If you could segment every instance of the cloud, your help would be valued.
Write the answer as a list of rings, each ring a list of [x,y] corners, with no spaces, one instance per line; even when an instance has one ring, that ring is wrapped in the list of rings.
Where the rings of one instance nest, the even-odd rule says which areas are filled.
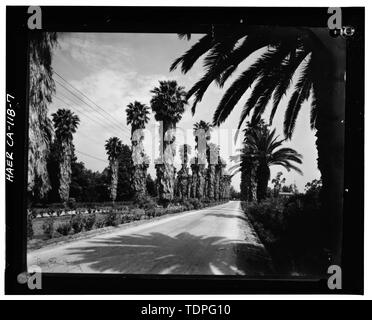
[[[62,37],[59,42],[62,56],[63,55],[70,60],[74,60],[75,62],[84,64],[92,70],[100,69],[103,67],[117,69],[128,65],[133,62],[131,50],[124,45],[126,44],[117,44],[115,45],[103,43],[102,41],[96,41],[100,38],[99,34],[81,33],[72,33]]]

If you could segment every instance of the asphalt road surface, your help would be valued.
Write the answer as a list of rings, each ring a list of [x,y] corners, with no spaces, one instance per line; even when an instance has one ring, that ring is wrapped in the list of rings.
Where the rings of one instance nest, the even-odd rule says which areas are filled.
[[[264,247],[260,242],[242,212],[239,201],[231,201],[225,204],[200,210],[183,213],[153,221],[149,220],[142,224],[134,226],[117,227],[111,232],[63,244],[43,248],[29,252],[27,257],[28,265],[39,265],[43,272],[76,273],[113,273],[136,274],[183,274],[206,275],[262,275],[271,273],[271,261]]]

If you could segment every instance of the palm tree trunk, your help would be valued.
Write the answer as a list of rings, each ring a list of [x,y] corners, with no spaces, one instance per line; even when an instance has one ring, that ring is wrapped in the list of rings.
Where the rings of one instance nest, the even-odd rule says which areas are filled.
[[[162,162],[160,164],[156,164],[156,166],[158,181],[159,197],[161,202],[168,203],[173,200],[174,196],[175,182],[175,169],[173,164],[174,160],[174,140],[170,140],[165,138],[166,132],[171,129],[172,129],[176,126],[172,123],[163,122],[162,143],[162,150],[161,158]]]
[[[215,183],[216,177],[215,179],[216,172],[215,167],[217,166],[210,164],[209,163],[208,174],[208,195],[209,199],[213,199],[214,197],[215,187]]]
[[[220,178],[219,196],[219,199],[223,200],[224,198],[224,194],[225,180],[223,175],[221,175]]]
[[[322,42],[326,48],[328,54],[329,60],[319,62],[329,67],[328,74],[325,74],[324,81],[318,84],[319,88],[324,94],[326,101],[323,101],[323,108],[319,112],[316,124],[317,133],[318,167],[321,173],[323,186],[321,193],[322,210],[325,216],[328,217],[324,232],[328,236],[327,243],[333,254],[333,264],[341,264],[342,229],[343,194],[344,190],[344,140],[345,130],[344,126],[345,114],[345,82],[346,60],[345,40],[340,37],[334,39],[330,37],[327,30],[317,30],[313,31]]]
[[[260,203],[260,201],[266,199],[267,195],[268,183],[270,176],[270,170],[268,166],[264,164],[260,164],[258,167],[257,172],[257,199]]]
[[[256,162],[252,162],[251,160],[244,162],[242,167],[241,180],[241,196],[242,200],[245,200],[249,202],[252,202],[257,200],[257,190],[256,173],[256,169],[257,165]]]
[[[215,200],[219,200],[220,199],[219,195],[220,195],[219,191],[220,187],[221,180],[220,182],[221,174],[220,165],[217,165],[216,168],[215,179],[215,183],[214,198]]]
[[[134,191],[134,197],[137,201],[144,198],[146,195],[146,182],[148,163],[146,163],[144,158],[145,154],[142,139],[142,137],[136,141],[132,140],[132,158],[133,166],[132,171],[133,169],[132,176],[132,187]],[[133,137],[133,132],[132,135]]]
[[[50,147],[53,128],[52,127],[51,121],[48,117],[48,96],[52,94],[54,89],[54,83],[50,72],[36,59],[38,52],[35,48],[30,50],[29,75],[29,129],[28,152],[28,172],[27,189],[33,197],[40,198],[44,198],[47,194],[51,187],[50,181],[47,168],[47,162]]]
[[[60,178],[59,193],[61,201],[66,202],[68,201],[69,197],[70,186],[71,180],[71,165],[72,147],[70,143],[68,142],[62,142],[62,148],[60,167]]]
[[[135,194],[134,196],[136,200],[139,200],[144,198],[146,194],[146,182],[147,172],[147,168],[144,164],[142,165],[135,165],[133,168],[133,173],[132,186]]]
[[[118,170],[119,164],[118,159],[116,159],[111,161],[111,183],[110,194],[112,202],[114,203],[116,199],[117,195],[118,176]]]
[[[197,198],[199,199],[203,199],[205,195],[205,183],[206,185],[205,165],[203,164],[198,164],[198,181],[197,194]]]
[[[191,165],[192,170],[191,187],[191,198],[195,198],[197,197],[197,193],[198,177],[198,165],[196,163]]]
[[[183,164],[177,175],[177,193],[179,198],[183,199],[187,199],[188,197],[188,192],[189,176],[187,167]]]

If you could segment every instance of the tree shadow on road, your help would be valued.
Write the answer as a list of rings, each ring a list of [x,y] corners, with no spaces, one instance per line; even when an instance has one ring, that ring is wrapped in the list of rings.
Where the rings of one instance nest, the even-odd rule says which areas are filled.
[[[205,215],[208,216],[215,216],[221,218],[229,218],[240,219],[246,222],[250,222],[249,221],[245,216],[237,214],[231,213],[233,214],[219,213],[209,213]]]
[[[263,247],[243,242],[235,242],[222,237],[206,237],[196,236],[189,233],[181,233],[174,237],[158,233],[151,233],[147,235],[129,235],[114,236],[110,239],[92,240],[90,245],[85,247],[71,248],[69,255],[74,258],[72,264],[87,264],[95,272],[103,272],[133,274],[193,274],[206,275],[210,274],[243,275],[263,275],[270,272],[270,262]],[[235,252],[239,255],[237,260]]]

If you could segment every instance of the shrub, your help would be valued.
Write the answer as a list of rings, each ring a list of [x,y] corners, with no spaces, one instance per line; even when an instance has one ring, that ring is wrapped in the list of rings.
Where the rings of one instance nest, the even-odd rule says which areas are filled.
[[[126,216],[126,222],[130,222],[135,221],[135,214],[131,212],[127,215]]]
[[[143,209],[134,209],[132,210],[131,211],[132,215],[133,213],[134,219],[135,220],[141,220],[141,218],[145,216],[145,210]]]
[[[34,236],[33,227],[33,221],[34,217],[32,213],[29,213],[27,216],[27,238],[30,239]]]
[[[157,217],[161,216],[165,213],[166,209],[162,208],[155,208],[154,216]]]
[[[191,199],[189,200],[192,205],[194,209],[198,209],[202,208],[202,202],[198,199]]]
[[[65,236],[69,234],[72,228],[71,223],[71,221],[66,221],[68,222],[62,222],[57,225],[56,230],[58,233]]]
[[[146,211],[146,215],[148,218],[152,218],[155,217],[155,211],[156,211],[155,207],[150,208],[148,209],[144,211]]]
[[[188,210],[192,210],[194,209],[194,205],[193,204],[190,200],[186,200],[185,202],[184,200],[184,205],[187,209]]]
[[[116,226],[120,224],[121,222],[121,215],[113,211],[111,211],[111,212],[107,214],[106,226]]]
[[[42,228],[44,232],[44,233],[48,238],[52,238],[54,235],[55,230],[54,225],[54,223],[55,219],[51,217],[46,219],[45,218],[44,224],[43,222]]]
[[[168,208],[167,207],[166,212],[168,214],[172,214],[182,212],[182,206],[173,206]]]
[[[76,214],[71,220],[71,224],[73,229],[75,233],[78,233],[82,231],[84,226],[84,223],[82,214]]]
[[[137,203],[139,208],[143,209],[148,210],[155,207],[156,206],[156,202],[151,197],[147,196],[142,198]]]
[[[66,207],[69,209],[76,209],[77,204],[75,198],[69,198],[66,203]]]
[[[83,222],[85,230],[88,231],[92,229],[96,221],[96,214],[85,214],[84,217]]]
[[[96,216],[95,223],[95,227],[98,228],[102,228],[106,226],[107,222],[107,218],[105,214],[97,214]]]
[[[204,198],[206,199],[203,199],[203,204],[210,205],[212,202],[212,200],[208,198]]]

